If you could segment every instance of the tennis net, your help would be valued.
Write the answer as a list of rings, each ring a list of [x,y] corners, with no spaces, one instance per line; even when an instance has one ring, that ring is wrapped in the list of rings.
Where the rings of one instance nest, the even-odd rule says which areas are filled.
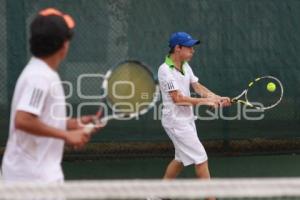
[[[27,183],[0,183],[0,200],[35,199],[52,200],[56,199],[73,200],[122,199],[156,199],[203,199],[209,197],[217,197],[217,199],[248,199],[300,199],[300,178],[260,178],[244,179],[240,178],[238,179],[214,179],[209,181],[205,180],[185,179],[179,179],[170,181],[158,180],[117,180],[83,181],[68,181],[59,184]]]

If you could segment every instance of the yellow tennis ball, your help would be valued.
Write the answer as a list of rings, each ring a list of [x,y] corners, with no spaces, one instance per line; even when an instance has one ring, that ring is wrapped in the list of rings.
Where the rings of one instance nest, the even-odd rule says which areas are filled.
[[[267,90],[270,92],[274,92],[276,90],[276,86],[273,82],[269,82],[267,85]]]

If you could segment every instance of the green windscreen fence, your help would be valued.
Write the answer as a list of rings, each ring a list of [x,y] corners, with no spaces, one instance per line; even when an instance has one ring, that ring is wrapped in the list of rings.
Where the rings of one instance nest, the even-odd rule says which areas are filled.
[[[97,78],[81,78],[87,74],[104,74],[110,68],[127,59],[137,59],[149,65],[153,73],[157,74],[158,67],[163,61],[168,52],[168,39],[171,33],[177,31],[184,31],[201,40],[201,44],[195,48],[196,52],[193,59],[190,63],[200,82],[219,95],[234,97],[240,93],[247,85],[250,80],[263,75],[272,75],[281,80],[285,90],[282,102],[274,109],[261,113],[241,113],[237,105],[224,109],[223,115],[213,119],[207,118],[204,107],[196,111],[200,119],[196,121],[199,137],[211,151],[218,149],[238,151],[253,146],[251,152],[260,152],[260,147],[281,152],[300,150],[297,140],[300,135],[300,58],[300,1],[296,0],[192,0],[188,1],[184,0],[91,0],[53,1],[31,0],[0,0],[0,42],[1,46],[0,57],[0,131],[1,129],[0,142],[4,147],[8,134],[10,101],[17,78],[30,56],[28,42],[28,26],[38,10],[48,7],[56,7],[73,16],[76,22],[75,36],[72,41],[68,57],[61,65],[59,72],[64,82],[67,97],[69,116],[76,116],[80,113],[92,113],[96,111],[97,98],[87,98],[83,96],[91,96],[99,91],[101,84]],[[96,148],[111,148],[106,146],[132,144],[124,148],[128,151],[135,150],[140,153],[153,152],[155,148],[163,152],[169,146],[168,139],[161,125],[159,111],[161,107],[159,102],[155,109],[136,120],[124,121],[113,120],[91,140]],[[120,146],[113,151],[116,155],[123,150]]]

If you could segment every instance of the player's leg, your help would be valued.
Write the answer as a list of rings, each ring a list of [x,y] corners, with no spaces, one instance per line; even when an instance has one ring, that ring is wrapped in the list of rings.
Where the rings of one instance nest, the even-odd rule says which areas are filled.
[[[208,162],[206,161],[204,162],[199,164],[195,164],[195,168],[196,176],[199,178],[206,179],[210,179],[210,174],[208,166]]]
[[[177,177],[178,175],[182,170],[184,166],[183,166],[182,162],[176,161],[178,160],[173,159],[168,165],[165,172],[163,179],[173,179]]]
[[[208,166],[208,162],[206,161],[204,162],[199,164],[195,164],[195,169],[196,175],[198,178],[205,179],[210,179],[210,174]],[[214,197],[211,197],[207,198],[207,200],[216,200],[216,198]]]

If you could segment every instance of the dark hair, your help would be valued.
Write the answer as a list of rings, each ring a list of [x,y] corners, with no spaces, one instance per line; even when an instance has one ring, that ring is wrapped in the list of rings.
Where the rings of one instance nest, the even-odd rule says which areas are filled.
[[[169,49],[169,54],[168,52],[169,55],[174,53],[175,49],[175,47],[173,47]]]
[[[61,48],[62,48],[64,42],[71,39],[73,35],[73,30],[69,28],[66,22],[62,16],[54,15],[50,15],[44,16],[39,14],[32,22],[30,26],[30,50],[33,55],[37,57],[42,57],[49,56],[53,54]]]
[[[176,45],[175,47],[171,47],[168,54],[169,54],[169,55],[174,53],[175,51],[175,49]],[[182,49],[182,45],[178,45],[180,49],[181,47]]]

